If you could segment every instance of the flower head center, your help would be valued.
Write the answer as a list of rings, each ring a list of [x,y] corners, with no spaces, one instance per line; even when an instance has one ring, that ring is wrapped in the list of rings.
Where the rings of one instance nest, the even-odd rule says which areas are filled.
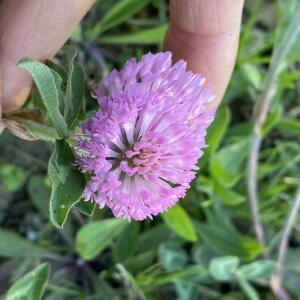
[[[129,176],[137,175],[143,175],[149,172],[157,162],[161,156],[160,147],[150,142],[140,142],[135,143],[132,148],[125,151],[120,161],[120,166],[121,170]]]

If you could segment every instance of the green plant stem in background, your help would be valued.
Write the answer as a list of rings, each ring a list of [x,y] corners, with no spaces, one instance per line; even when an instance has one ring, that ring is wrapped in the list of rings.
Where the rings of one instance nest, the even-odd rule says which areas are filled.
[[[251,139],[249,159],[248,170],[248,190],[251,212],[256,236],[259,242],[265,247],[266,243],[263,228],[259,216],[259,200],[257,190],[257,172],[259,153],[261,143],[263,136],[263,126],[266,120],[272,100],[276,93],[278,75],[279,75],[282,65],[284,59],[291,48],[296,38],[300,31],[300,6],[298,6],[293,18],[279,43],[274,50],[266,82],[266,86],[261,96],[254,109],[254,127]],[[293,220],[289,220],[295,215],[296,216],[298,209],[298,201],[300,201],[297,196],[295,202],[292,213],[288,219],[286,228],[289,230],[284,233],[289,235],[290,232],[289,227],[293,225]],[[271,282],[271,286],[278,299],[289,299],[285,292],[281,288],[280,279],[281,275],[279,275],[279,280],[277,290],[275,290]],[[280,255],[281,262],[278,263],[282,265],[285,254],[286,245],[283,245],[288,241],[281,241]],[[264,256],[268,257],[268,255],[265,251]],[[289,238],[284,235],[284,239]],[[278,286],[282,290],[278,291]]]
[[[281,70],[283,61],[294,43],[298,34],[300,33],[300,4],[295,13],[293,18],[279,43],[275,48],[272,55],[271,63],[269,68],[268,75],[266,81],[266,86],[261,96],[254,109],[255,115],[254,127],[254,131],[257,135],[261,135],[262,128],[266,120],[267,116],[270,106],[272,100],[276,92],[277,82],[278,76]]]
[[[293,228],[296,222],[300,207],[300,186],[299,184],[294,201],[292,206],[285,226],[283,232],[279,247],[277,260],[278,262],[278,273],[274,274],[271,280],[271,285],[274,292],[275,290],[277,295],[279,299],[287,300],[290,299],[287,294],[282,291],[282,285],[281,281],[284,268],[284,264],[287,250],[289,238],[291,234]]]
[[[259,100],[255,108],[254,128],[251,141],[249,161],[248,184],[248,188],[250,200],[250,204],[256,235],[261,244],[265,245],[263,229],[258,216],[258,207],[257,184],[256,174],[258,162],[258,153],[260,148],[262,137],[262,129],[270,107],[271,102],[276,92],[276,83],[281,64],[292,45],[300,29],[300,7],[299,7],[293,19],[279,44],[272,55],[272,59],[266,82],[266,87]]]
[[[283,266],[286,254],[289,237],[293,228],[295,224],[300,207],[300,184],[297,190],[296,195],[290,213],[287,219],[286,225],[285,225],[282,237],[279,248],[278,255],[278,270],[280,277],[282,274],[283,270]]]
[[[264,249],[266,249],[266,243],[264,231],[259,217],[259,210],[257,190],[257,177],[256,179],[257,174],[258,162],[259,150],[261,145],[262,137],[259,135],[253,134],[251,138],[251,147],[248,164],[248,191],[250,202],[250,207],[253,224],[255,232],[257,239]],[[267,257],[264,251],[263,256]]]

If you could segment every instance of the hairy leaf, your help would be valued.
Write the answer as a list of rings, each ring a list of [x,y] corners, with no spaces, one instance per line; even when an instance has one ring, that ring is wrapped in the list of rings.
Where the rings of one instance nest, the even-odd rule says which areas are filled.
[[[57,141],[54,151],[50,159],[48,169],[49,174],[52,184],[52,189],[50,203],[50,219],[55,226],[62,228],[72,207],[78,202],[79,202],[85,185],[85,179],[83,175],[74,165],[75,158],[71,149],[66,141]]]
[[[60,88],[57,84],[58,80],[57,76],[54,76],[52,71],[44,64],[29,58],[24,58],[19,61],[18,66],[28,71],[31,75],[40,93],[48,113],[53,125],[56,129],[60,137],[64,138],[69,136],[69,132],[65,121],[61,113],[60,108]]]

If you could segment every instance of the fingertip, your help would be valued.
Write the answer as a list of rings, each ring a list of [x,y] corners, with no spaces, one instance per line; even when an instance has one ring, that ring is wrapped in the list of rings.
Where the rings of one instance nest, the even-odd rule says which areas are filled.
[[[32,80],[30,75],[26,71],[22,69],[17,66],[17,62],[14,58],[10,58],[4,55],[1,55],[1,91],[1,99],[2,113],[7,113],[19,109],[23,105],[30,94],[32,84]]]
[[[203,0],[192,0],[184,5],[183,1],[177,0],[170,1],[171,17],[171,21],[165,38],[164,49],[169,50],[173,53],[174,62],[180,59],[187,61],[188,69],[205,77],[207,81],[213,88],[215,99],[210,103],[209,107],[218,106],[224,94],[234,67],[238,45],[243,1],[234,1],[226,0],[222,1],[212,0],[208,2]]]

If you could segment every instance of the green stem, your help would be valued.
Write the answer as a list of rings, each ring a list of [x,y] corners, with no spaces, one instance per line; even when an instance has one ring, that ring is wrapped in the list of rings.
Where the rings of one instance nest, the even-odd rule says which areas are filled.
[[[266,253],[266,244],[264,232],[259,215],[259,199],[257,190],[257,171],[260,147],[263,137],[263,126],[266,120],[270,107],[272,101],[276,93],[278,76],[281,70],[282,62],[291,48],[296,38],[300,31],[300,5],[299,5],[288,27],[279,43],[275,48],[273,52],[271,62],[266,80],[266,85],[264,90],[254,108],[254,124],[253,133],[251,138],[249,158],[248,169],[248,191],[252,218],[256,236],[258,240],[264,247],[264,256],[268,258],[268,253]],[[279,282],[275,286],[271,280],[271,287],[278,300],[288,299],[288,296],[281,286],[280,279],[280,275],[278,278]]]
[[[277,295],[279,295],[279,299],[285,300],[289,299],[289,297],[286,293],[282,293],[282,281],[281,283],[284,266],[285,259],[288,246],[289,237],[290,237],[292,230],[296,222],[300,207],[300,184],[296,193],[295,199],[292,206],[285,226],[283,232],[279,247],[277,260],[278,262],[278,270],[277,274],[274,275],[271,282],[273,289],[277,291]]]
[[[282,61],[290,49],[300,30],[300,6],[299,6],[289,26],[279,44],[274,50],[266,82],[266,86],[261,96],[254,109],[255,114],[254,117],[254,127],[251,141],[248,170],[248,190],[250,201],[250,207],[256,234],[259,241],[264,247],[265,243],[263,229],[259,217],[257,186],[257,170],[260,146],[263,136],[262,129],[267,117],[271,102],[276,92],[276,84]]]
[[[288,240],[290,236],[292,230],[295,224],[296,220],[300,207],[300,185],[299,185],[294,202],[291,209],[290,214],[287,220],[283,233],[278,252],[279,274],[282,275],[283,266],[286,253],[287,250]]]
[[[258,135],[262,135],[261,131],[266,119],[270,106],[272,100],[276,92],[277,81],[280,70],[282,66],[282,62],[291,48],[297,37],[300,32],[300,5],[299,5],[289,25],[280,42],[276,47],[273,52],[270,66],[268,74],[266,81],[266,86],[259,100],[256,104],[254,111],[256,112],[254,126],[254,132],[258,134]]]

